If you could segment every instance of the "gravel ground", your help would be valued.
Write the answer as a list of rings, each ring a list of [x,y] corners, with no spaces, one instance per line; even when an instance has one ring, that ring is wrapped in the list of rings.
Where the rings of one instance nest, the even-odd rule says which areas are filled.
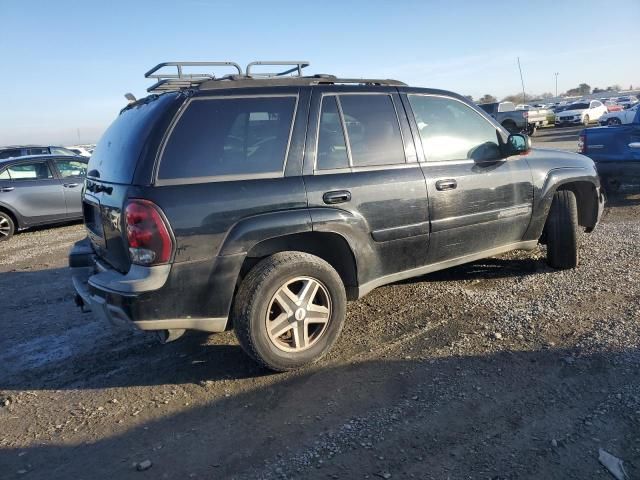
[[[622,459],[632,479],[640,477],[640,278],[637,266],[640,253],[640,191],[628,190],[610,200],[603,222],[595,232],[582,238],[580,267],[561,272],[546,268],[544,248],[529,252],[516,252],[381,288],[349,306],[346,327],[335,350],[318,365],[299,372],[273,375],[258,368],[242,353],[233,335],[191,335],[163,347],[143,333],[112,331],[75,307],[65,254],[72,243],[84,235],[80,224],[19,234],[0,248],[0,324],[4,333],[0,342],[0,478],[112,478],[278,478],[571,479],[612,478],[598,462],[599,447]]]

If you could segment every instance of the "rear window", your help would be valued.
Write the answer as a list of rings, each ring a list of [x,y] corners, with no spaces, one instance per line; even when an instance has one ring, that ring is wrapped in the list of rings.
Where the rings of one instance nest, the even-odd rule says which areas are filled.
[[[179,180],[242,175],[282,175],[297,100],[295,96],[262,97],[196,99],[191,102],[181,116],[166,144],[158,172],[158,180]]]
[[[105,132],[96,147],[91,157],[87,168],[89,177],[96,178],[106,182],[127,184],[132,183],[136,166],[143,148],[152,130],[177,95],[173,93],[162,95],[158,98],[138,105],[123,111]]]

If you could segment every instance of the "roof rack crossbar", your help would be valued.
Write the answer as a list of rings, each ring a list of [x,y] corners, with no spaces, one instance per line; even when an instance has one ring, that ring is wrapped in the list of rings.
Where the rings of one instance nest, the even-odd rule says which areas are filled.
[[[255,73],[254,76],[263,77],[269,77],[284,76],[296,72],[298,77],[302,77],[302,69],[308,67],[311,63],[308,61],[255,61],[248,64],[246,68],[246,76],[251,76],[251,71],[252,67],[260,65],[261,66],[267,65],[268,66],[291,66],[292,68],[279,72],[275,72]]]
[[[208,79],[216,77],[213,73],[198,73],[188,74],[183,72],[183,67],[191,67],[195,66],[204,67],[232,67],[236,69],[239,75],[243,74],[241,67],[237,63],[225,61],[221,62],[164,62],[157,65],[147,72],[145,74],[145,78],[168,79],[199,79],[206,78]],[[178,73],[155,73],[167,67],[176,67]]]

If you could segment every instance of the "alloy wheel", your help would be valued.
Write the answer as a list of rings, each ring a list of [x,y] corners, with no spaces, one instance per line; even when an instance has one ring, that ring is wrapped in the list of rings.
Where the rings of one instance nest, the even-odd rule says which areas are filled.
[[[275,347],[286,352],[301,352],[315,345],[327,330],[331,317],[332,309],[331,300],[328,290],[323,283],[313,277],[297,277],[286,281],[276,292],[270,301],[265,320],[268,336]]]
[[[0,238],[7,237],[11,234],[11,226],[8,219],[1,217],[0,218]]]

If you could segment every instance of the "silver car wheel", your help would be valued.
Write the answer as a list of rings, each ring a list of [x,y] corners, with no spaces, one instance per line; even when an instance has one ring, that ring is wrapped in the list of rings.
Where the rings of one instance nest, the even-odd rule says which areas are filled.
[[[331,300],[328,290],[323,283],[313,277],[295,277],[285,282],[276,292],[270,301],[265,320],[268,336],[275,347],[286,352],[301,352],[315,345],[327,330],[331,317],[332,309]]]
[[[5,218],[0,217],[0,237],[6,237],[10,235],[11,231],[11,226],[8,220]]]

